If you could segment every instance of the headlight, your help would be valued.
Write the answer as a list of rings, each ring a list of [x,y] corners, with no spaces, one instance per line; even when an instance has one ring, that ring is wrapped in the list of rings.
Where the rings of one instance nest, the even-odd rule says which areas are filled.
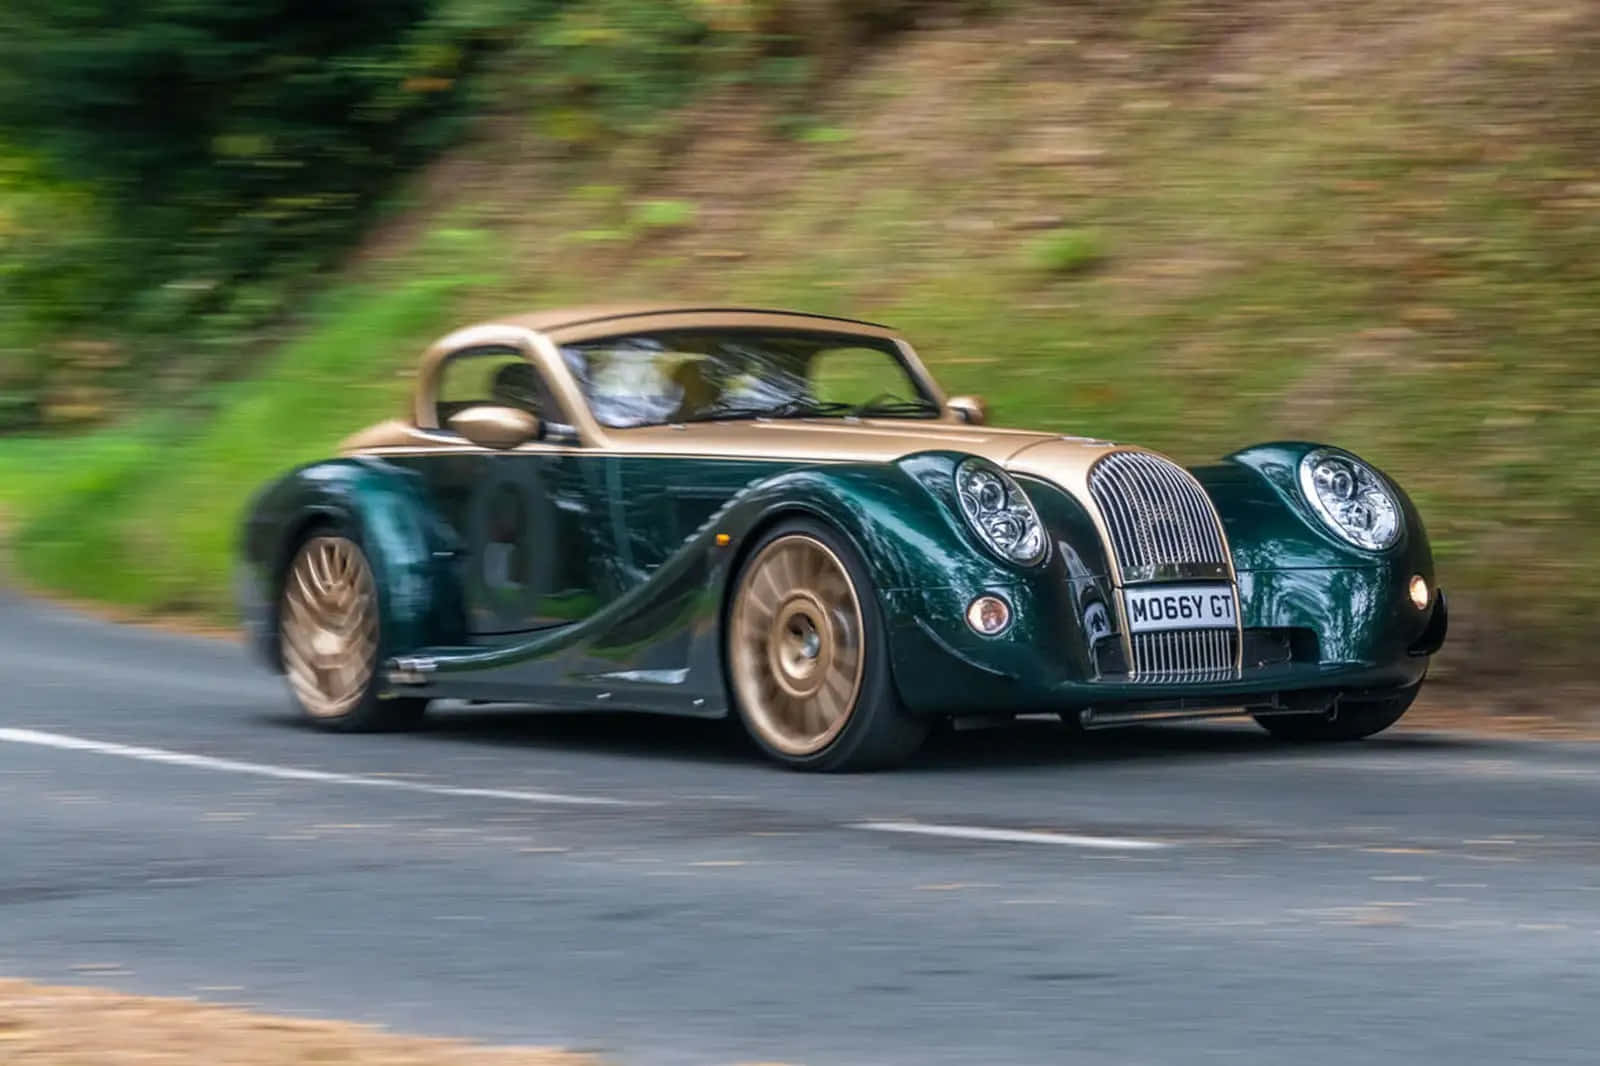
[[[1317,449],[1307,454],[1300,462],[1299,477],[1302,493],[1328,527],[1351,544],[1370,550],[1386,549],[1395,543],[1401,532],[1400,508],[1389,486],[1377,472],[1349,454],[1332,449]]]
[[[971,457],[956,468],[955,481],[961,509],[969,524],[990,549],[1006,560],[1026,565],[1037,563],[1045,556],[1046,543],[1042,525],[1030,501],[1013,479],[989,462]]]

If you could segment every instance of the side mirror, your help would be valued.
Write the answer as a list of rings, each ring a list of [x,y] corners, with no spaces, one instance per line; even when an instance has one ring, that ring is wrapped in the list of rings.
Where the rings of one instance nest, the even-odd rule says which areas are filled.
[[[981,397],[973,395],[963,395],[949,398],[946,403],[947,409],[954,413],[958,419],[968,424],[977,425],[985,424],[987,420],[987,405]]]
[[[514,448],[539,436],[541,424],[537,416],[518,408],[490,405],[478,405],[463,409],[449,418],[449,428],[460,434],[469,441],[480,446],[502,450]]]

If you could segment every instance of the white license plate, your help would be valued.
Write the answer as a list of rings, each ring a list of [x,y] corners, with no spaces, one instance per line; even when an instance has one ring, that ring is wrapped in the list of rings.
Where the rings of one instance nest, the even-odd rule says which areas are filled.
[[[1210,584],[1206,585],[1159,585],[1125,589],[1126,620],[1132,633],[1181,629],[1212,628],[1233,628],[1236,624],[1234,591],[1229,586]]]

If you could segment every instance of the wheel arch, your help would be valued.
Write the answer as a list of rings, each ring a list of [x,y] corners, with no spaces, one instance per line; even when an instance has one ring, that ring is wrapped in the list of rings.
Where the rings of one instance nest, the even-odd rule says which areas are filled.
[[[808,501],[786,501],[775,505],[761,513],[741,535],[737,546],[728,563],[727,575],[722,592],[722,616],[725,624],[727,611],[735,591],[736,579],[748,561],[756,546],[770,530],[786,522],[809,519],[825,525],[846,539],[863,560],[868,559],[856,536],[825,509]]]
[[[899,764],[919,746],[929,727],[925,721],[907,716],[895,667],[888,611],[858,534],[825,510],[812,506],[791,504],[772,507],[751,525],[736,556],[731,559],[722,599],[718,629],[719,658],[726,699],[726,716],[739,722],[757,744],[778,760],[795,769],[852,770]],[[730,647],[734,631],[733,611],[741,590],[740,576],[772,546],[789,538],[791,529],[814,542],[816,547],[834,558],[858,600],[858,629],[865,634],[855,692],[841,719],[834,719],[820,749],[790,750],[773,738],[770,710],[754,712],[739,694]]]
[[[419,478],[407,470],[371,460],[334,460],[293,470],[259,497],[247,518],[241,552],[240,607],[259,655],[274,669],[278,668],[280,622],[278,615],[283,582],[296,551],[309,537],[322,530],[336,530],[358,542],[375,574],[386,656],[418,646],[454,639],[461,629],[460,598],[446,564],[455,552],[429,516],[428,503]]]
[[[776,504],[760,512],[749,527],[741,534],[735,551],[728,561],[718,603],[717,654],[721,669],[726,705],[725,716],[733,716],[734,700],[727,645],[732,607],[738,588],[738,580],[757,547],[770,531],[788,522],[807,520],[819,522],[843,537],[860,558],[867,559],[856,537],[830,516],[825,509],[808,501],[787,500]],[[881,613],[886,608],[875,583],[870,591]]]
[[[716,645],[730,714],[733,707],[726,650],[730,614],[739,577],[759,542],[777,525],[799,519],[819,522],[836,534],[854,552],[867,574],[871,586],[857,595],[870,596],[884,625],[892,686],[898,695],[904,695],[895,643],[892,591],[948,579],[942,567],[956,556],[989,575],[1000,568],[964,541],[958,518],[946,513],[946,506],[911,469],[899,462],[888,464],[843,464],[792,472],[757,487],[734,508],[739,520],[729,522],[737,531],[735,547],[722,574],[717,616]]]

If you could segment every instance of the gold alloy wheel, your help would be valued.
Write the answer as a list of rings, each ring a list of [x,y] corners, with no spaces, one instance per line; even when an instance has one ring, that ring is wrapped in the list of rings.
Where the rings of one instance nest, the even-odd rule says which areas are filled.
[[[792,756],[809,756],[827,747],[845,727],[856,704],[864,672],[863,621],[858,598],[845,566],[832,550],[812,536],[797,533],[781,536],[765,546],[746,569],[733,607],[729,648],[733,682],[750,725],[770,747]]]
[[[375,581],[365,556],[351,540],[336,536],[317,536],[303,544],[288,573],[281,605],[282,660],[292,689],[307,712],[316,718],[338,718],[361,702],[374,668],[378,631],[378,617]]]

